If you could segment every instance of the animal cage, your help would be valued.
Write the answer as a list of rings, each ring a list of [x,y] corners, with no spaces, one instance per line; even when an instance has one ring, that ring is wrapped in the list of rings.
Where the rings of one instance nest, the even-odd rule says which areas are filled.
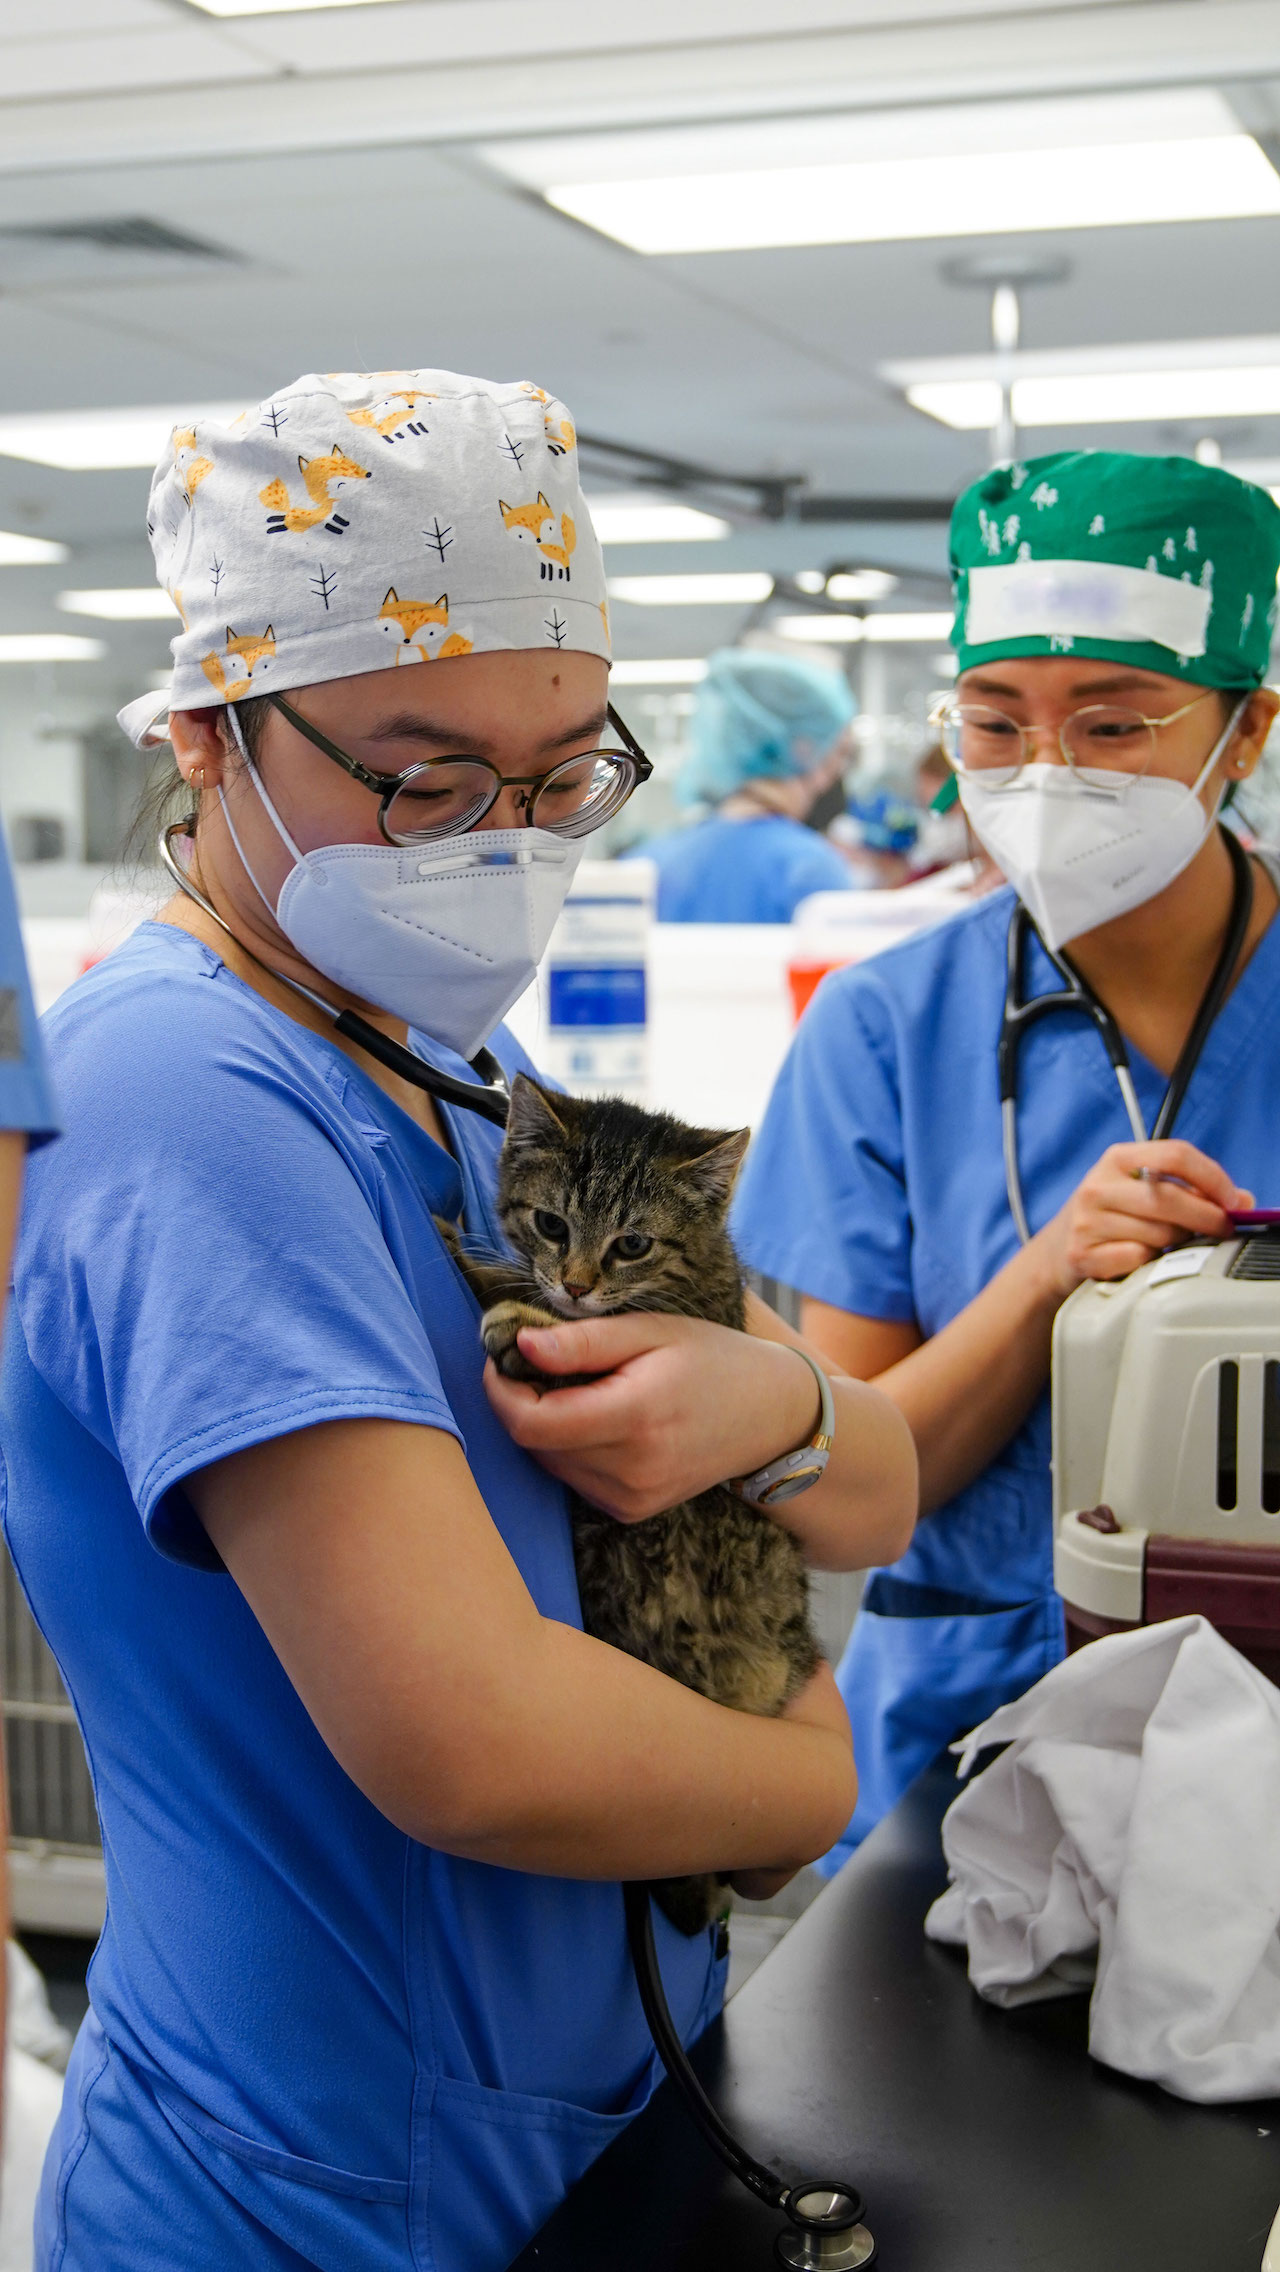
[[[8,1554],[0,1554],[0,1691],[3,1707],[9,1814],[10,1899],[13,1924],[24,1929],[94,1935],[101,1929],[106,1904],[102,1854],[91,1780],[77,1722],[54,1658],[31,1615]]]

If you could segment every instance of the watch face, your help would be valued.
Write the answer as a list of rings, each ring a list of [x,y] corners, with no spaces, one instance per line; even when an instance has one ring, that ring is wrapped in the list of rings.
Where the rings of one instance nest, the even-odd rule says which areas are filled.
[[[819,1481],[825,1469],[826,1459],[822,1458],[792,1469],[766,1488],[757,1503],[766,1506],[789,1499],[803,1492]]]

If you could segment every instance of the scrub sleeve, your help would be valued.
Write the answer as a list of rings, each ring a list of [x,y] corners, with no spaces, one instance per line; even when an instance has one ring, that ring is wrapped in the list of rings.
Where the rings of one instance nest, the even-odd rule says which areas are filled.
[[[60,1000],[47,1025],[67,1104],[65,1136],[32,1163],[0,1411],[6,1538],[83,1727],[103,1832],[109,1911],[45,2175],[37,2226],[37,2272],[224,2272],[228,2264],[369,2272],[500,2272],[592,2159],[645,2102],[659,2074],[630,1973],[618,1886],[537,1877],[460,1860],[407,1838],[368,1802],[331,1756],[199,1523],[184,1487],[192,1472],[254,1443],[335,1419],[395,1420],[453,1436],[541,1615],[580,1625],[564,1491],[509,1441],[484,1398],[477,1306],[431,1221],[437,1211],[491,1242],[498,1133],[472,1114],[449,1115],[452,1158],[336,1049],[259,1000],[188,934],[150,924]],[[717,2009],[724,1977],[708,1935],[688,1944],[667,1927],[660,1954],[680,2026],[691,2039]],[[508,1072],[526,1061],[499,1036]]]

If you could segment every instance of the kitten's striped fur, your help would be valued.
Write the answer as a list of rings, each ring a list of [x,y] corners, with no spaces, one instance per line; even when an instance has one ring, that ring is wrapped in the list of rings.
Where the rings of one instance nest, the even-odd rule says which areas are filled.
[[[517,1074],[499,1172],[499,1219],[520,1263],[478,1261],[451,1243],[484,1309],[481,1328],[486,1348],[503,1373],[553,1389],[572,1384],[536,1373],[515,1345],[519,1327],[635,1309],[683,1315],[744,1329],[742,1274],[725,1226],[728,1203],[748,1136],[696,1129],[618,1100],[585,1101],[554,1094]],[[815,1670],[819,1654],[808,1617],[806,1571],[791,1534],[721,1484],[658,1517],[622,1524],[573,1499],[575,1555],[585,1630],[724,1705],[775,1715]],[[653,1889],[666,1914],[687,1934],[700,1929],[726,1904],[722,1880],[704,1877],[664,1881]],[[652,1243],[638,1257],[619,1250],[617,1240]]]

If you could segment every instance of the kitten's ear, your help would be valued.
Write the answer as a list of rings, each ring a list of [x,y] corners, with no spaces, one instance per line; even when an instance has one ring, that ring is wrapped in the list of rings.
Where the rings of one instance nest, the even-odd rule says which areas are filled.
[[[523,1073],[517,1071],[512,1082],[505,1144],[511,1148],[541,1149],[549,1145],[562,1146],[568,1133],[565,1123],[557,1114],[550,1094]]]
[[[713,1203],[726,1207],[752,1134],[748,1127],[726,1135],[716,1132],[704,1132],[707,1149],[674,1164],[671,1172],[686,1186]]]

